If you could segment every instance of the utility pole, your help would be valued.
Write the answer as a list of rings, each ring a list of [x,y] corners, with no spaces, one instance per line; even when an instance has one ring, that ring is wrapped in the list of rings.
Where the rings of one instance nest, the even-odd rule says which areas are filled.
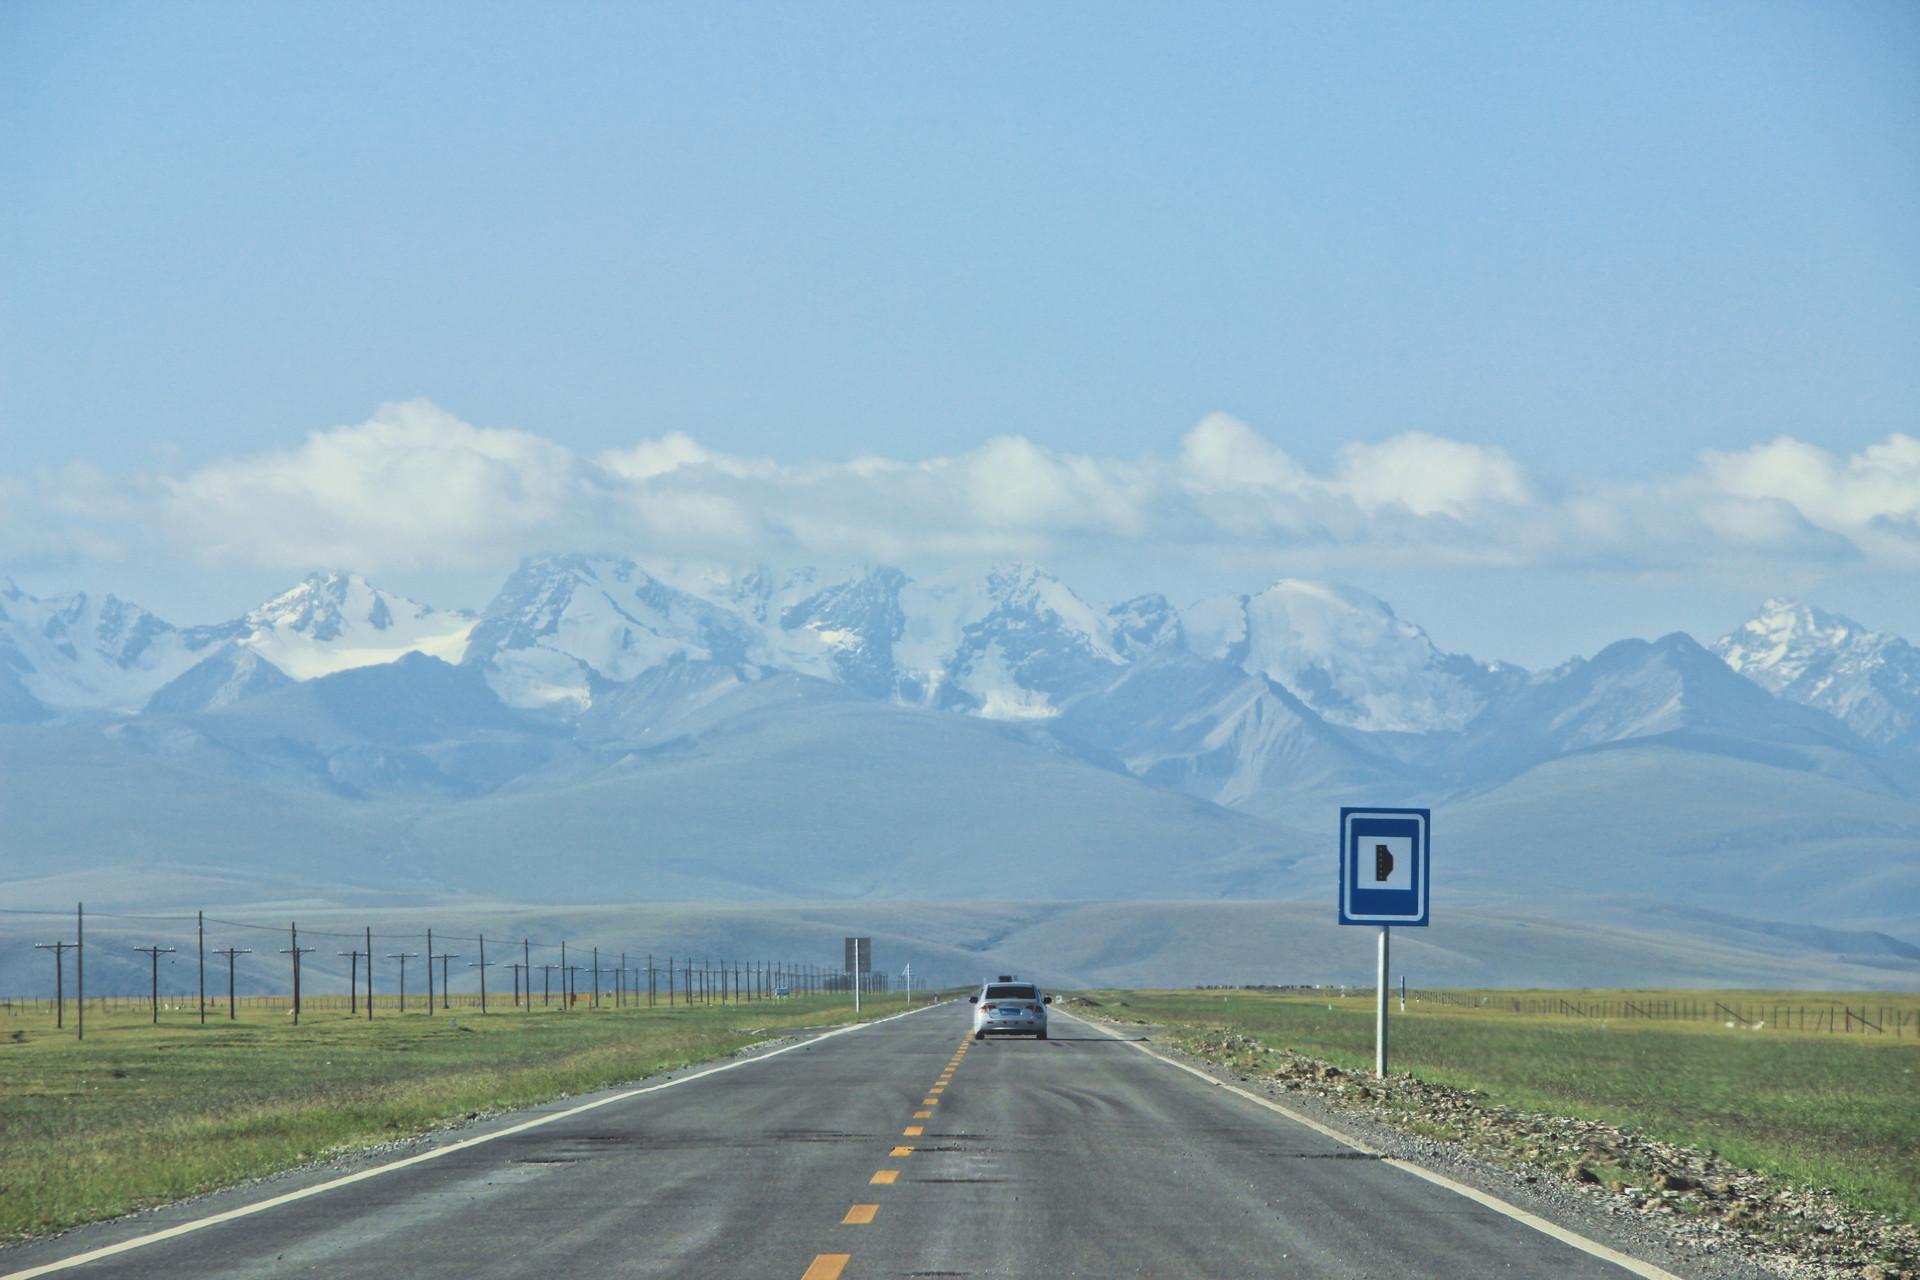
[[[174,954],[176,949],[172,947],[160,947],[156,945],[145,947],[134,947],[130,949],[149,955],[151,963],[151,997],[152,1023],[157,1026],[157,960],[159,954]]]
[[[405,981],[405,961],[410,958],[418,958],[419,953],[389,953],[386,958],[397,959],[400,963],[399,986],[399,999],[398,1012],[404,1015],[406,990]],[[430,1004],[429,1013],[433,1012]],[[432,966],[429,965],[429,974]]]
[[[514,978],[514,1008],[521,1008],[521,979],[522,963],[517,961],[510,964]]]
[[[470,963],[468,967],[473,967],[479,970],[480,981],[481,1011],[483,1015],[487,1012],[487,991],[485,970],[498,962],[488,962],[485,957],[484,934],[480,934],[478,940],[480,959],[474,963]]]
[[[444,953],[434,954],[430,951],[428,956],[429,962],[429,980],[431,980],[431,968],[433,961],[439,960],[442,970],[442,979],[440,995],[441,1003],[441,1011],[448,1011],[449,1005],[450,985],[448,981],[448,962],[453,958],[460,958],[459,953]],[[429,1013],[433,1011],[432,1007],[431,987],[430,990]]]
[[[670,954],[667,958],[666,972],[668,979],[669,1008],[674,1007],[676,999],[675,992],[675,980],[673,959]]]
[[[365,955],[368,960],[366,994],[366,1012],[368,1021],[372,1022],[374,1015],[374,978],[373,953],[371,949],[371,932],[370,925],[365,927]]]
[[[560,945],[560,957],[559,968],[562,975],[562,1013],[569,1011],[571,1006],[569,974],[566,955],[567,943],[563,939]]]
[[[597,944],[592,949],[592,964],[593,986],[591,1005],[595,1009],[599,1008],[600,994],[600,972],[598,963]]]
[[[427,950],[426,955],[428,962],[426,969],[428,992],[428,1011],[430,1016],[435,1012],[434,1004],[433,963],[433,935],[431,927],[427,928]]]
[[[350,1017],[358,1014],[358,960],[363,953],[357,949],[337,952],[338,956],[350,958]]]
[[[526,978],[526,1011],[531,1013],[531,973],[532,967],[530,961],[530,940],[523,934],[523,958],[522,962]]]
[[[197,911],[198,957],[199,1004],[199,1023],[204,1026],[206,1018],[205,973],[205,961],[204,910]]]
[[[48,950],[54,952],[56,963],[56,1029],[64,1029],[64,971],[63,958],[66,951],[77,950],[77,944],[62,941],[46,944],[35,944],[35,949]]]
[[[77,1003],[77,1040],[84,1040],[84,903],[76,903],[76,939],[75,944]]]
[[[624,1008],[624,980],[627,973],[626,954],[623,950],[621,954],[621,961],[620,968],[617,972],[616,989],[616,1008]]]
[[[293,1024],[298,1027],[301,1011],[301,956],[314,952],[315,948],[302,948],[298,946],[297,923],[290,925],[290,948],[281,950],[281,954],[290,954],[292,958],[293,1000]],[[371,1004],[371,984],[369,984],[369,1007]],[[371,959],[369,959],[369,972],[371,972]]]
[[[539,967],[543,970],[543,1006],[550,1004],[551,988],[551,976],[553,971],[557,966],[550,962],[548,962]],[[529,977],[529,1005],[531,1004],[530,993],[530,974]]]
[[[577,998],[577,973],[582,966],[575,964],[563,967],[563,996],[569,1000]]]
[[[229,1017],[231,1022],[236,1019],[235,980],[234,982],[234,961],[238,954],[252,954],[251,949],[241,949],[230,947],[223,950],[216,950],[215,955],[224,955],[228,959],[229,975]]]

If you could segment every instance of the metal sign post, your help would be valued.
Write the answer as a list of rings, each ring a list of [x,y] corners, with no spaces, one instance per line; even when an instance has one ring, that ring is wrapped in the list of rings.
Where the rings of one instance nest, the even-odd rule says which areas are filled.
[[[855,1013],[860,1013],[865,976],[871,967],[871,937],[846,937],[844,944],[845,966],[850,978],[854,994]]]
[[[1430,877],[1429,872],[1431,812],[1424,808],[1341,808],[1338,915],[1340,925],[1372,925],[1378,927],[1375,1024],[1376,1036],[1375,1074],[1384,1078],[1388,1071],[1388,1024],[1390,925],[1424,927],[1429,924]]]
[[[1375,1076],[1383,1078],[1387,1075],[1388,1051],[1388,1020],[1387,989],[1390,943],[1390,926],[1380,925],[1378,933],[1375,1024],[1376,1036]]]

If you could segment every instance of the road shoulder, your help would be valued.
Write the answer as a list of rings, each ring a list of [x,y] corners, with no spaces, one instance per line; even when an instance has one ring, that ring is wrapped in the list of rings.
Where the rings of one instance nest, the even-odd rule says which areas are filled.
[[[1226,1068],[1167,1044],[1161,1027],[1111,1019],[1085,1009],[1057,1010],[1120,1039],[1135,1039],[1154,1056],[1165,1060],[1174,1075],[1193,1073],[1250,1098],[1248,1102],[1366,1152],[1378,1154],[1415,1177],[1421,1169],[1455,1183],[1600,1246],[1688,1280],[1776,1280],[1780,1276],[1825,1278],[1830,1272],[1810,1269],[1779,1269],[1742,1256],[1730,1248],[1693,1248],[1637,1215],[1588,1200],[1570,1187],[1533,1172],[1512,1169],[1477,1156],[1461,1144],[1422,1138],[1304,1092],[1286,1089],[1273,1079]]]

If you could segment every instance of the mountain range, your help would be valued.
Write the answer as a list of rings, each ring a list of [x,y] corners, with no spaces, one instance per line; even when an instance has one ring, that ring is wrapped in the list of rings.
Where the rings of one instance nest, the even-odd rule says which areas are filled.
[[[233,621],[180,628],[114,596],[35,597],[0,579],[0,808],[12,850],[0,878],[16,895],[64,895],[87,878],[153,893],[269,895],[327,885],[382,892],[472,892],[560,902],[581,894],[712,899],[1308,899],[1330,897],[1328,835],[1341,803],[1428,804],[1436,809],[1436,913],[1452,904],[1587,919],[1639,912],[1798,926],[1907,933],[1920,900],[1920,649],[1841,617],[1781,599],[1707,647],[1683,634],[1626,640],[1545,671],[1441,651],[1421,628],[1364,591],[1289,578],[1255,594],[1175,604],[1156,594],[1100,606],[1029,563],[927,578],[884,566],[723,572],[571,553],[526,559],[480,614],[430,608],[343,572],[317,573]]]

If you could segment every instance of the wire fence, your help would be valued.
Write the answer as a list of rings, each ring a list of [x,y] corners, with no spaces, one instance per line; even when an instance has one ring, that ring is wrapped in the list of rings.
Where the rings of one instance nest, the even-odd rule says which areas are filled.
[[[1920,1038],[1920,1009],[1881,1004],[1852,1004],[1841,1001],[1804,1002],[1722,1000],[1714,997],[1572,998],[1553,996],[1510,996],[1409,989],[1408,1000],[1537,1016],[1554,1016],[1593,1020],[1693,1022],[1715,1023],[1757,1031],[1767,1029],[1844,1034],[1874,1034]]]
[[[714,957],[691,947],[664,952],[641,945],[458,932],[423,926],[417,930],[309,928],[207,916],[91,912],[80,905],[73,913],[0,909],[8,917],[38,917],[72,935],[30,944],[45,957],[45,989],[0,998],[0,1018],[46,1016],[83,1037],[86,1013],[146,1012],[155,1025],[165,1016],[238,1020],[242,1011],[300,1018],[304,1014],[341,1012],[367,1018],[467,1010],[489,1012],[659,1007],[746,1003],[833,992],[885,995],[894,985],[886,972],[851,973],[804,961]],[[85,968],[90,948],[117,961],[107,970],[96,960],[91,990]],[[317,954],[337,962],[317,970],[307,958]],[[345,992],[310,990],[315,978]],[[140,970],[147,981],[134,985],[130,973]]]

